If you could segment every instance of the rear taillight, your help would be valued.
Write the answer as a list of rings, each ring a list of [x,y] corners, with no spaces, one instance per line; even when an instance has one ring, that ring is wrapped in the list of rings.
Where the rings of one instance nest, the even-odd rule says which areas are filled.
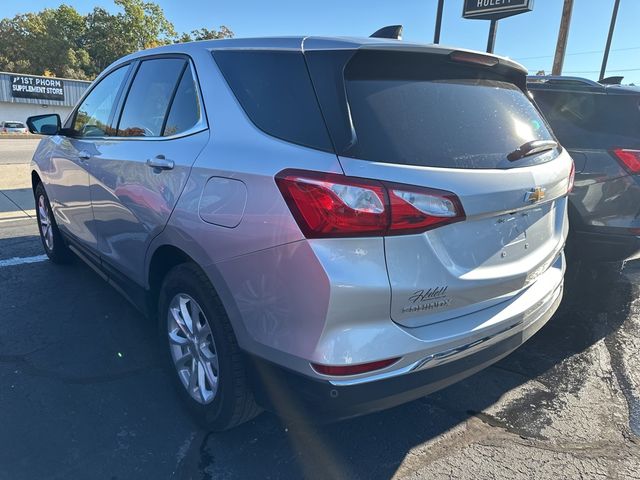
[[[387,367],[397,362],[401,358],[399,357],[367,363],[348,365],[328,365],[312,363],[312,367],[319,373],[326,375],[336,376],[353,375],[379,370]]]
[[[391,220],[389,228],[389,234],[400,233],[417,233],[464,219],[463,208],[457,196],[450,192],[403,185],[392,185],[387,185],[391,211]]]
[[[621,163],[624,168],[630,173],[635,174],[640,173],[640,150],[625,149],[621,148],[613,149],[614,154]]]
[[[388,224],[388,215],[385,189],[381,183],[364,180],[349,180],[345,176],[310,172],[284,171],[275,178],[280,190],[302,231],[307,238],[346,236],[378,235],[380,231],[385,230]]]
[[[286,170],[276,175],[276,182],[300,228],[307,238],[399,235],[422,232],[447,224],[463,220],[465,216],[463,208],[455,194],[446,191],[344,176],[345,175],[293,170]]]
[[[568,187],[567,193],[571,193],[574,187],[575,177],[575,162],[571,161],[571,166],[569,178]]]

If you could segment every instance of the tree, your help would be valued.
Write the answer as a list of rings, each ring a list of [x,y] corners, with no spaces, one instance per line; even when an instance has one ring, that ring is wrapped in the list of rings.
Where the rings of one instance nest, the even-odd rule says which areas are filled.
[[[21,28],[22,19],[18,16],[13,19],[4,19],[0,20],[0,36],[2,40],[0,43],[0,70],[24,72],[30,71],[31,65],[25,55],[24,46],[24,33]]]
[[[170,43],[176,37],[176,33],[173,24],[165,18],[162,8],[158,5],[152,2],[145,2],[142,0],[114,0],[115,4],[121,6],[124,10],[124,14],[119,14],[119,22],[122,29],[121,33],[131,46],[133,51],[151,48]]]
[[[95,7],[94,10],[87,15],[85,20],[86,26],[85,38],[84,39],[86,48],[92,61],[89,71],[90,76],[94,77],[116,59],[127,54],[131,51],[123,35],[121,22],[118,16],[111,14],[103,8]]]
[[[95,7],[92,12],[84,16],[72,7],[63,5],[55,9],[46,9],[36,13],[30,13],[0,20],[0,70],[40,75],[46,72],[51,75],[82,79],[92,79],[112,62],[125,55],[139,50],[175,42],[233,37],[233,33],[224,25],[219,30],[203,28],[178,35],[173,25],[164,15],[162,8],[153,2],[141,0],[114,0],[115,4],[123,10],[113,15],[101,7]]]
[[[217,31],[214,29],[210,30],[206,28],[196,29],[198,30],[193,30],[189,33],[184,33],[178,38],[178,42],[183,43],[194,41],[209,40],[227,38],[231,38],[234,34],[227,26],[221,25]]]
[[[39,72],[43,72],[48,69],[60,76],[79,78],[87,78],[86,71],[90,64],[88,52],[83,48],[83,38],[85,31],[85,19],[74,8],[62,5],[56,9],[47,9],[39,14],[27,14],[28,48],[27,47],[28,57],[33,69]]]
[[[63,5],[55,9],[46,9],[41,12],[19,15],[10,20],[5,18],[0,23],[0,36],[3,40],[0,44],[0,69],[7,69],[41,74],[47,69],[60,76],[70,76],[78,78],[86,78],[85,69],[90,63],[88,54],[82,45],[82,39],[85,29],[84,18],[74,8]]]

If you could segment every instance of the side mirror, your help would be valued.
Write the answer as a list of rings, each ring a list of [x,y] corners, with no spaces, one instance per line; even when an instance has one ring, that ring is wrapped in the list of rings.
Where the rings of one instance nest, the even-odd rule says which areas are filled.
[[[59,114],[47,114],[43,115],[32,116],[28,118],[26,122],[29,130],[31,133],[45,135],[56,135],[60,133],[61,129],[61,120]]]

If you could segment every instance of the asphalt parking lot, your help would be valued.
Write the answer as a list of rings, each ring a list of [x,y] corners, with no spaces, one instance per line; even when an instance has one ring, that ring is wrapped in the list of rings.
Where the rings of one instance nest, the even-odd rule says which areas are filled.
[[[0,431],[0,479],[109,479],[348,478],[377,479],[400,478],[542,478],[589,478],[640,479],[640,262],[627,264],[624,269],[586,270],[567,286],[565,299],[558,314],[526,345],[496,365],[444,391],[391,410],[332,425],[286,425],[269,413],[227,433],[199,431],[178,403],[167,374],[161,368],[153,322],[144,319],[90,269],[79,262],[61,268],[43,259],[29,195],[28,160],[36,144],[29,140],[0,140]]]

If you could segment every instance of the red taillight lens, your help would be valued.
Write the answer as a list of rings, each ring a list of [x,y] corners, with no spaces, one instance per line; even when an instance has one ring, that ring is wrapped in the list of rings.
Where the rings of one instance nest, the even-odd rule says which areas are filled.
[[[575,164],[572,160],[569,178],[568,187],[567,193],[569,193],[573,190],[574,186],[575,178]]]
[[[388,221],[388,212],[386,208],[386,194],[382,183],[360,179],[352,180],[342,175],[311,172],[284,171],[275,178],[281,192],[301,229],[307,238],[377,235],[386,228]]]
[[[640,150],[625,149],[621,148],[613,149],[614,154],[621,163],[626,170],[633,174],[640,173]]]
[[[458,198],[451,192],[343,176],[345,175],[293,170],[285,170],[276,176],[276,182],[281,192],[300,228],[307,238],[314,238],[393,235],[422,232],[442,225],[459,221],[465,218],[462,206]]]
[[[405,185],[394,185],[388,184],[388,190],[391,208],[391,221],[388,234],[403,233],[401,234],[422,232],[430,229],[464,219],[462,206],[458,198],[452,193],[433,189],[412,188]]]
[[[326,375],[337,376],[354,375],[382,369],[391,365],[398,361],[400,357],[366,363],[350,365],[327,365],[312,363],[311,366],[319,373]]]

